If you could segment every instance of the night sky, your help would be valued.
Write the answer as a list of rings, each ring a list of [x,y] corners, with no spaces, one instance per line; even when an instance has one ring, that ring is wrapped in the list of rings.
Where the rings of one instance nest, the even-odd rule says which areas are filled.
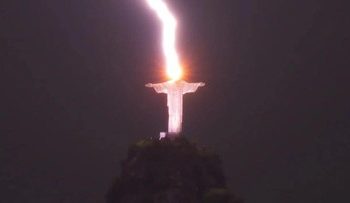
[[[326,3],[316,0],[265,1],[251,0],[168,0],[179,21],[178,47],[186,72],[186,80],[190,82],[206,82],[206,87],[184,97],[184,135],[190,139],[215,150],[222,156],[224,169],[232,190],[249,203],[311,203],[350,202],[350,149],[349,48],[349,11],[340,3]],[[10,1],[1,3],[0,12],[0,107],[0,202],[9,203],[33,202],[38,203],[90,203],[103,202],[105,194],[120,170],[120,161],[126,156],[128,145],[141,138],[155,136],[167,128],[166,96],[157,94],[143,85],[149,82],[161,82],[165,80],[160,40],[160,22],[143,0],[40,0],[36,1]]]

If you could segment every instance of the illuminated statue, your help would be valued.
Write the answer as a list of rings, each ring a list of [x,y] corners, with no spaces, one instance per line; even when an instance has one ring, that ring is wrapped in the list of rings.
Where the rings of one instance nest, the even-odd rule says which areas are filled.
[[[153,87],[157,93],[163,93],[167,94],[167,103],[169,116],[168,125],[168,134],[177,135],[181,132],[182,121],[183,107],[183,94],[195,92],[198,88],[205,85],[204,83],[188,83],[182,80],[181,79],[183,71],[181,65],[178,54],[176,48],[176,35],[177,21],[175,17],[165,2],[165,0],[146,0],[149,5],[151,9],[153,9],[159,18],[162,24],[162,43],[163,53],[165,57],[165,66],[167,75],[170,80],[166,82],[154,84],[149,83],[145,87]],[[160,135],[160,139],[166,136],[163,131]]]
[[[183,94],[196,92],[197,88],[205,85],[206,84],[201,82],[199,83],[188,83],[182,80],[177,81],[168,81],[163,83],[151,84],[152,83],[146,84],[146,87],[150,87],[154,88],[157,93],[163,93],[167,94],[167,102],[169,118],[168,123],[168,134],[180,134],[182,125],[183,103]]]

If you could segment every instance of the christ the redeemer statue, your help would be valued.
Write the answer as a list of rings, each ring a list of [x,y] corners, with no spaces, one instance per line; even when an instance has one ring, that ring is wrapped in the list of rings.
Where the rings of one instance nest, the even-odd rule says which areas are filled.
[[[191,93],[196,92],[197,88],[205,85],[206,84],[201,82],[199,83],[188,83],[182,80],[178,80],[176,81],[169,81],[161,83],[151,84],[153,83],[146,84],[146,87],[150,87],[154,88],[157,93],[163,93],[167,94],[167,102],[169,118],[168,123],[168,134],[180,134],[182,125],[183,103],[183,95],[187,93]]]

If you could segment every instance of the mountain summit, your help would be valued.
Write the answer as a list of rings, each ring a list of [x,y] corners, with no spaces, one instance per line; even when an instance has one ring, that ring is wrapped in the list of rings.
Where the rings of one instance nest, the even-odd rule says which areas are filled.
[[[121,175],[115,180],[113,185],[107,195],[107,203],[239,203],[243,202],[238,199],[228,190],[225,177],[223,173],[221,161],[218,155],[205,148],[190,142],[183,136],[172,140],[165,138],[160,140],[156,139],[143,139],[130,146],[127,157],[122,163],[122,168]]]

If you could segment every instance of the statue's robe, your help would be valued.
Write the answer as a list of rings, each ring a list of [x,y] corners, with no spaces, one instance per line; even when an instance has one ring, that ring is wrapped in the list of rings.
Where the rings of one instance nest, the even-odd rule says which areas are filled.
[[[153,87],[157,93],[163,93],[167,94],[167,103],[169,116],[168,125],[168,133],[172,133],[177,134],[181,132],[182,125],[183,105],[183,95],[187,93],[191,93],[195,92],[198,88],[199,87],[203,85],[203,83],[188,83],[182,80],[178,81],[170,81],[162,83],[151,84],[151,87]]]

